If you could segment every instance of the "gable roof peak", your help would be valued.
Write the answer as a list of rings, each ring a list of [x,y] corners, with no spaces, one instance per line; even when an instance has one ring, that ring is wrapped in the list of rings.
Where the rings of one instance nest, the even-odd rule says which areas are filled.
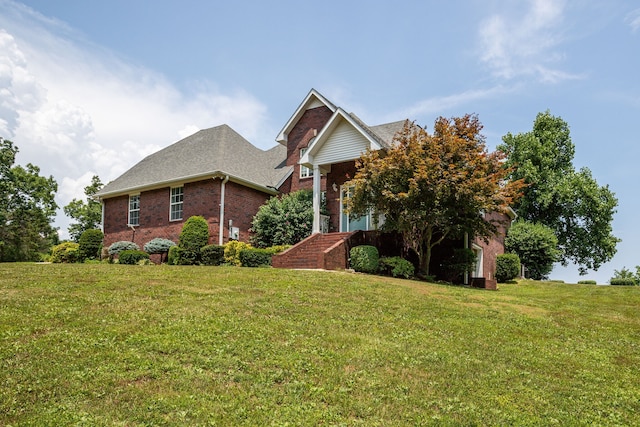
[[[320,92],[313,88],[312,88],[303,100],[277,136],[276,141],[286,146],[289,133],[307,110],[313,108],[324,106],[328,108],[334,113],[338,107],[321,94]]]

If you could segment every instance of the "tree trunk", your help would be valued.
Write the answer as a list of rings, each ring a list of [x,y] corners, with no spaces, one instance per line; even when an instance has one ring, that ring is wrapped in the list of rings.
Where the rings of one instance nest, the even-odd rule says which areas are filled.
[[[419,254],[419,268],[421,273],[425,276],[429,276],[429,269],[430,261],[432,250],[431,239],[432,241],[432,231],[428,230],[425,237],[423,244],[423,248]]]

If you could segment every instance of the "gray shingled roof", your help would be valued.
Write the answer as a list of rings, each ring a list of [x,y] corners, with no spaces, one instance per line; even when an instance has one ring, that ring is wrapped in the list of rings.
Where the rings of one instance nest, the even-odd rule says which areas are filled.
[[[369,127],[370,131],[377,135],[386,145],[387,147],[391,147],[393,144],[393,139],[397,132],[402,130],[406,121],[407,120],[398,121],[380,125]]]
[[[349,116],[354,119],[363,130],[379,143],[381,147],[390,148],[393,143],[393,138],[396,133],[402,129],[406,120],[404,120],[368,127],[358,116],[353,113],[349,113]]]
[[[227,125],[222,125],[202,130],[163,149],[148,156],[98,192],[97,196],[101,197],[131,192],[149,187],[179,182],[206,176],[227,175],[235,179],[264,188],[277,186],[293,169],[284,165],[286,157],[286,147],[278,145],[268,151],[264,151],[254,146]]]

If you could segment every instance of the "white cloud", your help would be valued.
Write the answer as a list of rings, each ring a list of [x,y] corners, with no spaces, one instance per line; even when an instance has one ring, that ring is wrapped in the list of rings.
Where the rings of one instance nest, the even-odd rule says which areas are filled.
[[[530,0],[528,10],[523,14],[519,12],[508,12],[506,8],[502,13],[493,15],[482,22],[479,29],[480,45],[480,58],[491,70],[495,77],[510,80],[519,77],[534,77],[543,82],[556,83],[563,80],[581,78],[581,76],[557,69],[556,64],[562,61],[563,57],[561,53],[557,51],[558,46],[563,40],[562,32],[564,20],[565,0]]]
[[[487,89],[471,90],[456,94],[446,96],[429,98],[421,101],[401,111],[397,111],[388,116],[388,120],[398,120],[398,118],[407,118],[414,121],[420,117],[447,114],[447,112],[458,107],[463,106],[478,100],[487,99],[513,92],[516,88],[509,88],[502,86],[497,86]]]
[[[630,26],[633,33],[634,33],[639,30],[640,30],[640,9],[637,9],[627,14],[625,18],[625,22]]]
[[[43,175],[52,175],[59,184],[58,204],[64,207],[72,198],[84,198],[83,190],[95,173],[106,183],[115,178],[144,157],[200,129],[227,123],[251,142],[262,133],[266,119],[266,107],[250,94],[241,90],[225,93],[209,82],[200,82],[195,95],[182,93],[164,77],[152,71],[119,59],[99,46],[89,44],[64,24],[47,18],[24,6],[10,1],[0,1],[0,82],[0,136],[10,139],[19,147],[18,164],[32,163],[40,167]],[[65,237],[68,220],[60,211],[56,224]]]

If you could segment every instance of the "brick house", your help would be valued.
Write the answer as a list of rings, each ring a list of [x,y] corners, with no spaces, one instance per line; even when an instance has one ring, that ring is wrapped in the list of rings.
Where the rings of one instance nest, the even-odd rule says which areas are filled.
[[[355,174],[355,162],[366,149],[384,149],[390,147],[395,133],[401,129],[405,120],[369,127],[356,116],[335,105],[313,88],[302,101],[277,136],[278,145],[267,151],[258,149],[226,125],[202,130],[149,156],[103,188],[97,195],[103,204],[103,228],[106,246],[120,240],[132,240],[141,246],[156,236],[177,241],[184,220],[193,215],[203,215],[209,223],[212,243],[223,244],[232,239],[248,241],[251,221],[260,206],[272,196],[304,189],[313,189],[314,222],[312,236],[273,261],[275,266],[288,266],[334,268],[346,268],[346,252],[355,232],[374,228],[371,217],[351,218],[343,209],[345,195],[349,190],[344,184]],[[496,255],[504,252],[504,226],[498,235],[487,243],[469,238],[461,243],[475,251],[478,256],[478,265],[473,275],[480,277],[492,277]],[[502,219],[508,225],[508,217],[493,212],[492,219]],[[322,200],[329,215],[320,215]]]

